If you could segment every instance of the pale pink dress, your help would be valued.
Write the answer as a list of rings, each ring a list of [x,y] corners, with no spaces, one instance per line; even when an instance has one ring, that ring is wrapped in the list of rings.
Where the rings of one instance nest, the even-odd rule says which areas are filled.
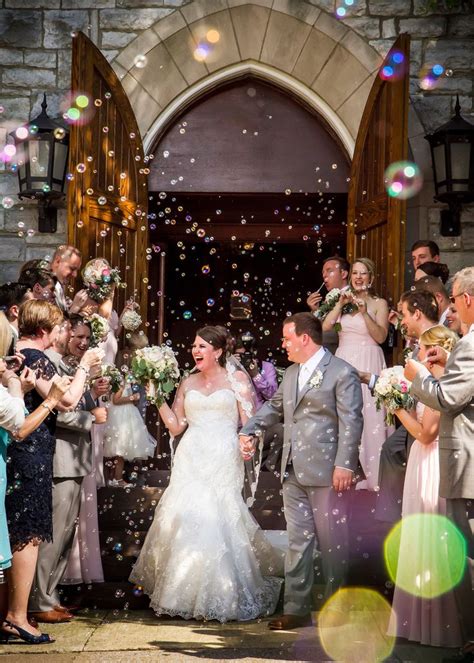
[[[83,478],[79,520],[65,573],[62,582],[64,584],[74,584],[103,582],[104,578],[101,557],[98,518],[97,489],[105,486],[103,463],[104,424],[93,425],[91,433],[93,445],[93,465],[91,473]],[[113,310],[109,323],[110,329],[106,340],[99,346],[105,353],[103,363],[114,365],[118,347],[116,333],[119,323],[118,314]]]
[[[388,633],[427,645],[445,647],[457,647],[463,644],[458,621],[456,605],[453,592],[449,592],[438,597],[430,599],[414,596],[395,586],[392,613]],[[445,499],[439,497],[439,462],[438,439],[427,446],[414,439],[408,458],[403,495],[402,518],[414,514],[446,514]],[[399,573],[410,569],[410,576],[417,575],[417,570],[433,569],[437,565],[442,565],[442,569],[449,568],[448,554],[447,549],[444,557],[438,529],[430,528],[430,519],[417,529],[419,536],[414,538],[412,531],[404,533],[403,519],[398,564]],[[423,405],[417,404],[417,417],[420,422],[425,409]],[[434,553],[434,539],[436,543],[436,552]]]
[[[335,354],[340,358],[346,361],[360,371],[372,373],[378,375],[386,366],[383,352],[380,346],[369,334],[364,318],[360,312],[354,315],[346,314],[341,317],[339,322],[342,328],[339,334],[339,344]],[[394,428],[385,424],[385,409],[377,411],[374,397],[366,385],[362,385],[363,399],[363,416],[364,422],[360,452],[360,461],[367,479],[358,483],[356,489],[378,490],[378,479],[381,448],[387,437],[393,432]]]

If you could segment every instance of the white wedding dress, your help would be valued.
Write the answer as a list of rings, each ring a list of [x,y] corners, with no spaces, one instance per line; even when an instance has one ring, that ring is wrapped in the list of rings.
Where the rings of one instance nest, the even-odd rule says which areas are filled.
[[[141,585],[150,598],[150,604],[155,613],[190,618],[225,621],[234,620],[245,621],[272,614],[278,601],[282,580],[274,576],[282,574],[283,556],[272,548],[243,501],[242,494],[244,467],[239,451],[237,429],[239,417],[236,397],[232,389],[222,388],[208,395],[192,389],[186,393],[184,404],[188,427],[177,447],[169,485],[156,509],[154,519],[130,578],[131,582]]]

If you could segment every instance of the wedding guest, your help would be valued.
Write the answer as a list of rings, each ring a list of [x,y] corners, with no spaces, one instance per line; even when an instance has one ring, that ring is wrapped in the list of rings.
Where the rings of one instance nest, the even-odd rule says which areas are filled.
[[[50,404],[42,406],[50,411],[44,422],[22,442],[13,441],[8,448],[7,481],[11,489],[6,498],[6,508],[11,545],[13,552],[12,564],[9,577],[9,608],[6,619],[14,626],[2,627],[3,631],[26,639],[42,635],[37,630],[29,627],[27,619],[27,604],[36,566],[39,543],[52,540],[52,477],[56,414]],[[63,314],[57,307],[45,301],[32,300],[26,302],[20,307],[18,319],[19,333],[17,348],[24,357],[24,364],[34,371],[36,379],[35,388],[25,396],[25,406],[30,413],[37,408],[50,391],[51,386],[58,378],[55,367],[44,353],[53,343],[63,320]],[[84,359],[65,394],[55,407],[58,411],[74,408],[82,395],[89,370],[98,360],[95,352]],[[17,626],[24,630],[20,633]]]
[[[449,269],[447,265],[443,263],[438,262],[428,261],[429,262],[422,263],[421,266],[416,269],[414,278],[415,282],[424,277],[429,276],[433,276],[439,278],[445,285],[449,277]]]
[[[467,326],[462,322],[460,318],[455,304],[450,304],[448,312],[446,316],[446,326],[460,336],[464,336],[468,331]]]
[[[256,407],[258,408],[262,406],[264,402],[272,398],[278,387],[277,374],[274,365],[268,361],[260,361],[257,356],[255,336],[249,331],[239,335],[236,341],[235,352],[251,379],[255,388],[256,400]]]
[[[432,376],[426,366],[414,360],[408,362],[405,371],[406,378],[412,381],[411,391],[421,402],[441,413],[439,441],[440,467],[440,496],[446,498],[446,509],[448,517],[456,524],[466,540],[467,558],[474,558],[474,538],[467,515],[468,501],[474,499],[474,267],[468,267],[458,271],[454,278],[452,300],[456,304],[461,321],[469,326],[469,331],[457,344],[450,355],[440,348],[428,349],[427,357],[431,363],[445,366],[445,373],[437,379]],[[464,643],[465,661],[471,660],[474,652],[474,623],[472,583],[469,560],[467,560],[463,579],[454,589]]]
[[[57,280],[55,287],[55,291],[56,305],[63,311],[70,311],[72,313],[77,313],[77,303],[73,302],[73,307],[67,297],[66,288],[72,278],[76,278],[79,270],[81,266],[82,258],[81,252],[73,246],[67,245],[61,245],[55,251],[49,268]]]
[[[433,240],[418,240],[411,246],[411,255],[413,267],[415,271],[424,263],[429,262],[440,262],[440,251],[438,246]]]
[[[53,623],[69,621],[73,616],[68,609],[61,605],[57,587],[65,571],[74,537],[81,504],[81,490],[84,477],[90,473],[92,468],[92,446],[90,433],[93,422],[102,423],[107,420],[107,408],[97,406],[96,401],[99,394],[93,389],[85,392],[76,409],[70,412],[59,412],[56,424],[56,443],[53,464],[53,542],[42,542],[39,547],[38,559],[34,581],[29,601],[29,612],[38,622]],[[80,335],[81,327],[85,327],[84,332],[90,336],[90,330],[78,316],[64,322],[53,344],[45,353],[54,365],[60,375],[74,374],[78,363],[68,364],[66,357],[71,335],[76,333]]]
[[[456,611],[454,595],[450,592],[431,598],[421,597],[407,592],[403,587],[411,586],[410,579],[421,578],[423,583],[418,590],[429,589],[430,579],[426,579],[426,569],[430,570],[432,576],[435,580],[449,565],[449,550],[444,540],[439,540],[434,548],[433,542],[437,537],[438,522],[429,517],[422,519],[426,515],[446,515],[446,500],[439,496],[440,475],[438,441],[440,413],[418,402],[416,413],[400,409],[394,412],[414,439],[409,455],[403,492],[401,537],[389,634],[419,642],[424,645],[447,647],[461,646],[462,642]],[[425,361],[427,349],[437,346],[451,352],[458,339],[455,333],[443,326],[437,324],[420,335],[418,360]],[[420,525],[414,533],[411,525],[405,525],[405,518],[416,515]],[[435,378],[439,378],[444,372],[443,368],[433,364],[430,371]]]
[[[18,338],[18,315],[19,309],[22,303],[30,299],[33,299],[33,295],[27,286],[19,283],[9,282],[0,286],[0,309],[5,315],[9,323],[13,333],[13,344],[14,346]]]
[[[374,289],[375,273],[375,264],[369,258],[359,258],[352,265],[350,276],[352,292],[343,292],[339,300],[323,321],[323,330],[330,330],[336,323],[340,325],[339,345],[335,355],[350,364],[359,371],[379,374],[386,366],[381,344],[385,341],[388,331],[388,303],[376,294]],[[357,484],[358,489],[378,490],[379,460],[382,445],[392,431],[384,422],[385,414],[383,410],[377,410],[374,399],[368,387],[362,384],[364,426],[361,440],[360,461],[367,479]],[[344,306],[352,306],[352,312],[344,313]]]
[[[376,503],[375,518],[380,521],[396,523],[401,517],[402,496],[408,455],[413,439],[403,424],[382,444],[379,471],[379,492]],[[414,355],[417,351],[416,345],[421,335],[427,330],[438,324],[438,307],[434,296],[425,291],[416,292],[407,291],[402,294],[400,299],[401,323],[405,331],[405,336],[414,342]],[[372,375],[368,381],[369,389],[373,389],[378,376]],[[365,379],[367,375],[360,378]]]
[[[447,291],[440,279],[434,276],[425,276],[416,281],[412,289],[417,292],[422,291],[428,291],[434,296],[438,304],[439,318],[439,324],[446,325],[446,317],[448,313],[450,302]]]
[[[335,288],[341,290],[348,287],[348,283],[350,268],[350,264],[346,259],[337,256],[333,256],[324,260],[322,270],[322,275],[324,286],[328,292]],[[339,342],[338,334],[333,329],[323,330],[323,346],[328,348],[330,352],[335,353]],[[317,291],[310,294],[307,300],[307,305],[313,313],[317,312],[324,297]]]
[[[48,270],[33,267],[22,271],[19,277],[19,283],[27,286],[31,291],[34,299],[39,299],[48,301],[54,304],[55,302],[55,295],[56,277]]]
[[[100,547],[98,520],[97,493],[97,459],[102,457],[102,453],[96,449],[97,437],[95,430],[102,428],[108,418],[101,398],[109,395],[109,382],[107,378],[98,377],[94,380],[90,393],[85,395],[86,402],[90,400],[98,409],[92,411],[96,420],[92,426],[92,450],[90,471],[84,475],[81,483],[79,519],[61,583],[66,584],[99,583],[104,581]],[[72,317],[72,330],[64,363],[73,368],[79,364],[88,351],[91,333],[89,324],[79,317]]]

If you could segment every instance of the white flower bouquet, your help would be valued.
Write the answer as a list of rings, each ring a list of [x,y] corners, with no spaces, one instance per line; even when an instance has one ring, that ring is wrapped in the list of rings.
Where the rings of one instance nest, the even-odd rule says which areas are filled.
[[[324,300],[314,315],[323,322],[326,317],[334,308],[338,302],[342,294],[343,290],[336,288],[334,288],[329,291]],[[341,314],[352,313],[358,310],[356,304],[349,302],[343,306]],[[339,323],[334,324],[335,331],[340,331],[340,327]],[[343,292],[347,292],[345,288]],[[353,292],[350,289],[349,292]]]
[[[91,331],[90,346],[91,348],[96,347],[107,338],[107,335],[109,331],[109,325],[107,320],[102,316],[96,313],[95,313],[85,319],[86,322],[90,325]]]
[[[132,332],[138,330],[142,323],[142,318],[138,312],[132,309],[128,309],[122,314],[121,319],[121,323],[125,330]]]
[[[137,383],[146,386],[147,392],[147,400],[159,407],[163,404],[177,385],[180,375],[178,364],[173,350],[167,345],[151,346],[136,351],[132,360],[131,369],[133,375]]]
[[[404,377],[403,366],[396,366],[382,370],[377,380],[374,389],[377,411],[383,407],[387,410],[385,420],[388,425],[394,424],[394,414],[395,410],[400,409],[409,410],[415,408],[415,401],[409,392],[411,383]]]
[[[117,393],[120,389],[122,385],[123,381],[123,376],[119,369],[113,365],[109,364],[103,364],[101,367],[101,376],[109,379],[110,387],[111,391],[113,394]]]

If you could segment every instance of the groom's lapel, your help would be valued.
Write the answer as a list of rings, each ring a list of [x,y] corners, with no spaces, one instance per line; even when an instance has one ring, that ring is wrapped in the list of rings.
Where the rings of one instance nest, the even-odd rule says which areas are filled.
[[[331,358],[331,353],[326,349],[325,354],[309,378],[301,392],[297,397],[295,404],[295,410],[299,404],[306,394],[311,388],[310,382],[313,377],[317,371],[321,371],[324,380],[324,374]]]

